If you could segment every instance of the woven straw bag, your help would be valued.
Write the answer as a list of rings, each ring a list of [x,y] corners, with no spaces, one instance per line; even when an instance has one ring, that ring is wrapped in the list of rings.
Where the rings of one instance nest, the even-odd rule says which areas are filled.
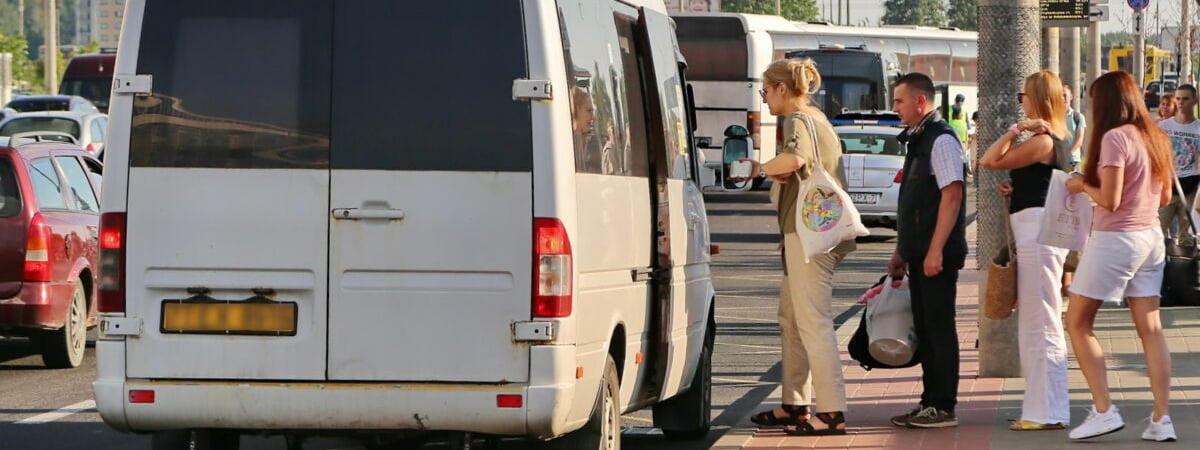
[[[989,264],[985,297],[985,304],[984,313],[987,318],[995,320],[1002,320],[1010,317],[1017,303],[1017,260],[1013,245],[1014,238],[1012,232],[1007,198],[1005,204],[1005,227],[1007,234],[1007,246],[1002,248]]]

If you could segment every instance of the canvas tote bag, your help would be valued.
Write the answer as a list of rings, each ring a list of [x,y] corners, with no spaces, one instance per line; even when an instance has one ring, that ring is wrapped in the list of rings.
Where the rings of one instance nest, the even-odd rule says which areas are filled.
[[[863,224],[859,213],[848,195],[841,187],[837,180],[827,172],[822,164],[814,122],[808,115],[799,114],[805,121],[810,135],[815,163],[811,175],[800,182],[795,211],[796,231],[802,243],[806,263],[814,256],[827,253],[846,240],[869,235],[869,231]]]

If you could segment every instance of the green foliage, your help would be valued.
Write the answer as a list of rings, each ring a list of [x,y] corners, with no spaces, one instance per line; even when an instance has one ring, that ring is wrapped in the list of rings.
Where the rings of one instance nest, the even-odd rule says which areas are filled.
[[[1124,31],[1119,32],[1113,32],[1103,33],[1101,37],[1101,43],[1102,47],[1117,47],[1131,45],[1133,44],[1133,37],[1131,33]]]
[[[722,12],[730,12],[776,15],[775,0],[722,0],[721,5]],[[780,0],[782,16],[790,20],[799,21],[816,20],[818,11],[814,0]]]
[[[944,0],[884,0],[885,13],[880,20],[881,24],[890,25],[910,25],[933,26],[937,27],[946,26],[948,22],[947,12],[948,8]]]
[[[949,0],[949,13],[948,11],[949,26],[959,28],[965,30],[978,30],[978,21],[977,0]]]
[[[28,54],[26,53],[27,43],[23,37],[17,36],[10,36],[0,33],[0,53],[13,53],[13,77],[20,87],[28,88],[41,85],[38,76],[38,72],[33,62],[28,58]]]

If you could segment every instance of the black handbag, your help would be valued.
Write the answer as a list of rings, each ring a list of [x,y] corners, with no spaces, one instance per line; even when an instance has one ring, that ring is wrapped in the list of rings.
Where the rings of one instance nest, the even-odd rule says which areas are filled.
[[[1200,306],[1200,262],[1197,258],[1200,253],[1200,246],[1195,238],[1190,244],[1186,245],[1180,242],[1177,236],[1168,236],[1165,241],[1166,257],[1160,303],[1161,306]],[[1181,199],[1187,199],[1177,179],[1174,183],[1175,194]],[[1196,236],[1196,228],[1194,223],[1188,220],[1193,236]],[[1186,209],[1192,209],[1190,205]]]

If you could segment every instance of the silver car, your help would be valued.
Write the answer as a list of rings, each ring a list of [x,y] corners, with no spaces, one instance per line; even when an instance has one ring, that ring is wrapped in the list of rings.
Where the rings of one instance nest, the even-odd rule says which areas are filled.
[[[896,138],[903,128],[890,126],[864,125],[839,125],[834,127],[839,137],[843,149],[842,163],[847,192],[858,209],[865,224],[869,226],[895,227],[900,183],[902,179],[902,171],[906,153],[905,148]]]
[[[36,132],[56,132],[68,134],[75,138],[76,143],[98,158],[102,159],[106,137],[108,117],[105,113],[93,112],[51,111],[19,113],[11,115],[0,121],[0,136],[11,136],[17,134]]]

